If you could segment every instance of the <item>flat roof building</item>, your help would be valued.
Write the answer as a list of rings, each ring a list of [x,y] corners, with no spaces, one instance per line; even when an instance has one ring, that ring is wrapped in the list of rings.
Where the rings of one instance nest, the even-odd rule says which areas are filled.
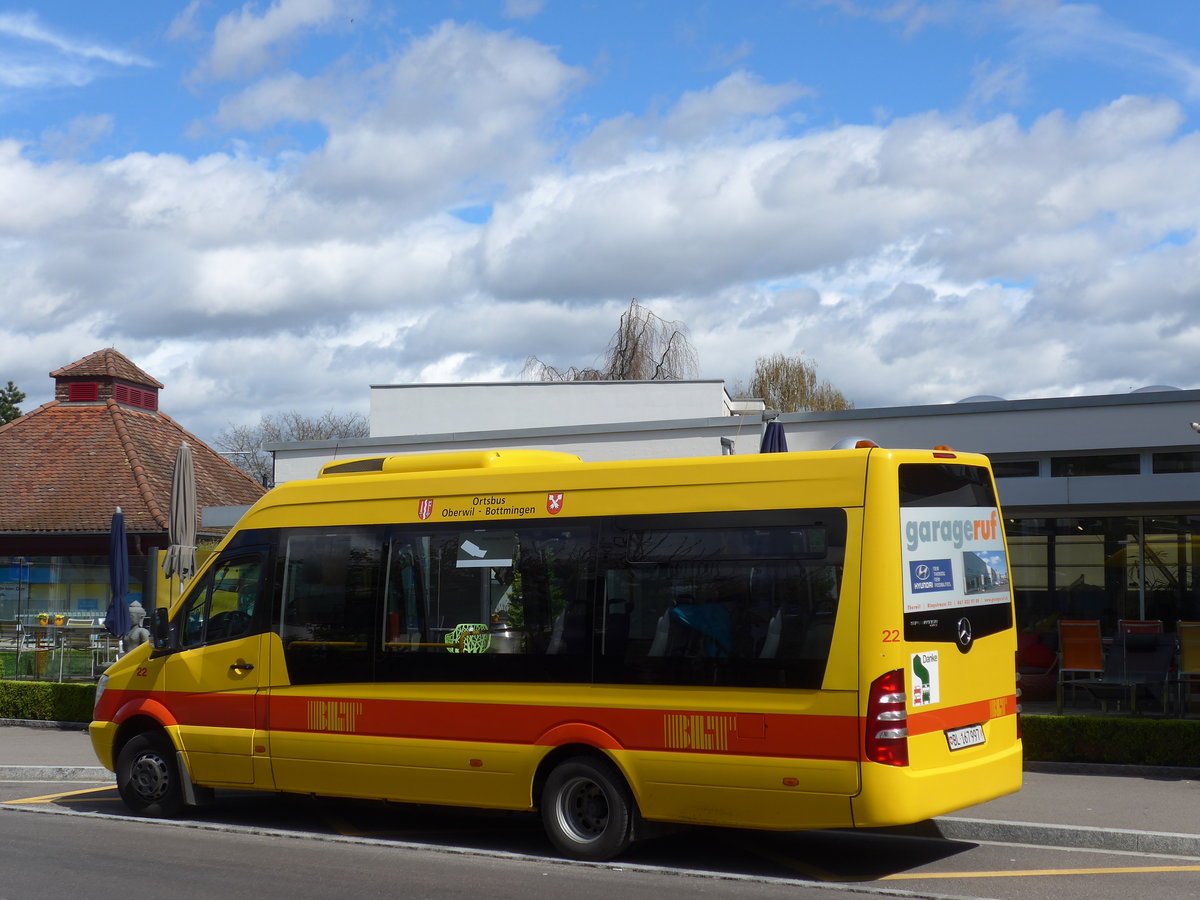
[[[1058,618],[1097,618],[1111,633],[1119,619],[1160,619],[1171,629],[1176,619],[1200,619],[1200,601],[1195,574],[1200,563],[1200,433],[1200,391],[1157,386],[1119,395],[1019,400],[972,398],[958,403],[779,415],[790,450],[827,449],[846,437],[864,436],[884,447],[950,447],[989,454],[993,462],[1009,539],[1011,572],[1021,626],[1049,632]],[[759,401],[733,401],[720,381],[688,382],[584,382],[505,384],[371,386],[371,437],[356,440],[268,445],[275,454],[277,481],[313,476],[332,459],[446,450],[525,448],[563,450],[587,460],[682,457],[757,452],[766,421],[776,416]]]

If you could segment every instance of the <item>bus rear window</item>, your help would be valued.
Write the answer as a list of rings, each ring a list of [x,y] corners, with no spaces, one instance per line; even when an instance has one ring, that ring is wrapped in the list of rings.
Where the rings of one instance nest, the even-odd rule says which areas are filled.
[[[984,467],[948,464],[904,464],[899,467],[900,506],[905,507],[996,507],[997,503],[991,481]]]
[[[986,467],[939,463],[935,464],[902,464],[898,471],[902,541],[901,549],[905,635],[906,641],[955,642],[967,653],[974,639],[1008,629],[1012,623],[1007,555],[995,492]]]

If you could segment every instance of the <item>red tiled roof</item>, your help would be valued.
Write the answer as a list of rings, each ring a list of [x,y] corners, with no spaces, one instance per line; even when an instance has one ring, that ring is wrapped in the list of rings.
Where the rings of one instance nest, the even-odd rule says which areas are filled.
[[[89,355],[75,362],[48,373],[53,378],[94,377],[120,379],[124,381],[162,389],[164,385],[132,363],[128,358],[113,348],[105,348]]]
[[[78,534],[108,532],[115,506],[122,507],[128,532],[164,532],[168,524],[171,482],[177,450],[184,440],[192,446],[198,507],[253,504],[265,491],[258,483],[160,411],[149,411],[121,405],[111,398],[95,404],[65,404],[54,400],[0,427],[0,533],[61,532]],[[135,378],[124,368],[104,376],[159,385],[134,366],[139,375]],[[81,374],[75,368],[114,351],[101,351],[58,371],[58,376]]]

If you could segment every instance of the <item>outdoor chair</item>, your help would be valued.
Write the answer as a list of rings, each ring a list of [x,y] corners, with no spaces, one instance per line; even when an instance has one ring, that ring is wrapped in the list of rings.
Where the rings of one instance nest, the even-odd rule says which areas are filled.
[[[1073,690],[1091,680],[1099,678],[1104,671],[1104,653],[1099,620],[1058,620],[1059,649],[1059,665],[1056,698],[1056,708],[1058,715],[1062,714],[1065,690],[1069,687]]]
[[[1058,677],[1058,656],[1054,649],[1041,641],[1041,635],[1033,632],[1020,632],[1018,636],[1017,665],[1022,697],[1026,701],[1048,700],[1055,694]]]
[[[15,620],[0,621],[0,652],[12,658],[12,670],[9,674],[7,665],[0,667],[0,673],[19,676],[21,672],[20,663],[23,650],[23,636],[20,624]]]
[[[1177,690],[1177,702],[1179,714],[1186,717],[1192,687],[1200,683],[1200,621],[1179,621],[1177,625],[1178,657],[1175,679]]]
[[[1083,686],[1095,697],[1105,703],[1112,698],[1121,701],[1128,698],[1130,713],[1136,713],[1138,697],[1160,701],[1166,714],[1168,701],[1167,689],[1171,666],[1175,655],[1175,636],[1160,633],[1124,632],[1116,636],[1109,650],[1104,669],[1100,679],[1088,682]]]
[[[70,660],[86,653],[88,667],[87,678],[94,678],[96,674],[97,627],[91,618],[68,618],[60,636],[59,649],[59,682],[70,678],[75,674]]]
[[[1163,633],[1163,624],[1161,620],[1140,620],[1120,619],[1118,622],[1117,633]]]

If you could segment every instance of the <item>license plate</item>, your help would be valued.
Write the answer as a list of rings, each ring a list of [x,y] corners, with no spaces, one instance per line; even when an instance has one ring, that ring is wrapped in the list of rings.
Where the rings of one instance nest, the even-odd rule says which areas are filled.
[[[965,727],[946,731],[945,733],[950,750],[952,751],[983,744],[985,739],[982,725],[973,725]]]

